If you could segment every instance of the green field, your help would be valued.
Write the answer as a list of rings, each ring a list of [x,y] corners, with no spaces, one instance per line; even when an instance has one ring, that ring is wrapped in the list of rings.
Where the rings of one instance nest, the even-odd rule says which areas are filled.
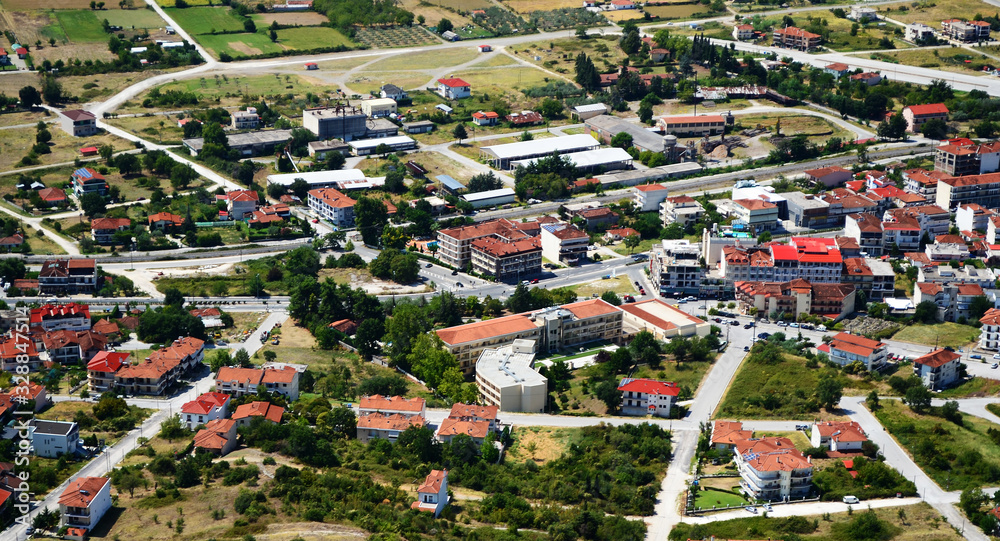
[[[962,427],[939,416],[939,408],[932,408],[926,415],[915,414],[910,408],[897,401],[885,400],[874,414],[890,434],[912,455],[915,462],[945,490],[961,490],[970,486],[988,486],[1000,480],[1000,446],[995,438],[1000,437],[1000,426],[971,415],[962,415]]]
[[[213,31],[239,31],[243,29],[243,20],[227,7],[197,7],[183,9],[169,8],[164,10],[168,16],[174,20],[183,28],[191,34],[209,34]]]
[[[204,83],[198,79],[191,79],[169,83],[160,87],[160,91],[177,90],[187,92],[193,92],[207,98],[215,98],[242,91],[261,96],[291,93],[302,95],[308,92],[321,93],[326,92],[323,87],[305,83],[300,77],[291,75],[286,82],[285,77],[265,76],[220,78],[217,80],[209,78],[204,79]],[[288,85],[294,88],[287,89]]]
[[[226,53],[234,57],[251,56],[273,53],[279,53],[283,50],[281,46],[272,42],[266,35],[256,33],[252,34],[245,33],[237,34],[198,35],[197,39],[203,46],[217,54]]]
[[[284,46],[292,49],[307,50],[319,48],[326,48],[339,46],[350,47],[355,45],[338,30],[326,27],[300,27],[281,30],[277,31],[279,43]]]
[[[977,340],[980,331],[974,327],[950,322],[944,322],[931,325],[919,324],[905,327],[894,335],[892,339],[931,346],[946,347],[961,347]]]
[[[101,42],[106,41],[108,36],[103,30],[101,22],[91,10],[68,10],[54,12],[68,39],[74,42],[80,43],[87,42]]]
[[[437,69],[442,66],[456,65],[465,63],[477,58],[480,53],[471,48],[455,48],[438,51],[431,51],[414,54],[402,54],[392,56],[374,63],[365,69],[373,71],[389,71]]]
[[[167,24],[153,11],[145,9],[134,9],[128,10],[112,9],[101,12],[101,19],[107,19],[111,25],[121,26],[127,29],[133,27],[138,28],[161,28]]]

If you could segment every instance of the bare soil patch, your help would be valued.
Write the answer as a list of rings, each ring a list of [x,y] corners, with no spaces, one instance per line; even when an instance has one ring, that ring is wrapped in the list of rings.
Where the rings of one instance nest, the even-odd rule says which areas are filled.
[[[229,42],[228,44],[230,48],[244,54],[250,56],[262,54],[261,50],[257,48],[249,46],[242,42]]]
[[[56,9],[89,9],[90,0],[2,0],[2,4],[4,8],[12,10]]]
[[[276,22],[280,25],[288,25],[315,26],[327,23],[328,19],[325,15],[314,12],[305,12],[301,13],[270,13],[260,14],[259,17],[269,27],[272,22]]]

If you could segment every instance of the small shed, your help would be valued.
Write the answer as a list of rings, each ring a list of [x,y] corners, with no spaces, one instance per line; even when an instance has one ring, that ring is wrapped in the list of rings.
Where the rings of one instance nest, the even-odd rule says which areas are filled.
[[[318,64],[316,63],[306,63],[305,65],[305,69],[308,70],[318,70]]]

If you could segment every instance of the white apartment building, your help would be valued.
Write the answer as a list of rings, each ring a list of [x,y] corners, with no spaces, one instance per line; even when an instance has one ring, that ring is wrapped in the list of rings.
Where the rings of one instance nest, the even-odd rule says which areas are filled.
[[[308,191],[308,204],[310,208],[324,219],[339,227],[352,227],[354,223],[354,206],[356,201],[337,190],[333,188],[322,188]]]
[[[541,227],[541,234],[542,256],[552,262],[570,265],[577,265],[581,259],[585,258],[589,240],[587,233],[578,229],[572,224],[548,224]]]
[[[675,222],[680,224],[685,227],[692,225],[704,215],[704,207],[690,196],[682,195],[680,196],[666,198],[660,205],[660,216],[662,222],[665,226]]]
[[[621,411],[623,415],[636,416],[653,415],[659,417],[669,418],[672,404],[679,393],[679,389],[676,383],[639,378],[624,378],[620,383],[617,390],[622,393]]]
[[[830,360],[841,366],[845,366],[859,360],[870,372],[879,368],[888,361],[888,347],[884,343],[852,334],[841,332],[834,336],[832,341],[828,345]]]
[[[229,395],[216,392],[209,392],[201,395],[195,399],[183,405],[181,411],[181,420],[188,430],[194,430],[197,426],[206,424],[212,420],[221,419],[225,419],[228,415],[228,405],[231,398]]]
[[[671,295],[675,294],[694,295],[700,293],[705,275],[705,270],[701,263],[701,247],[697,244],[692,244],[686,239],[679,240],[663,240],[660,245],[654,245],[650,259],[651,271],[651,276],[659,285],[659,291],[661,295]]]
[[[482,402],[497,407],[501,411],[541,413],[545,411],[548,393],[546,377],[538,373],[534,368],[535,344],[534,340],[514,339],[511,344],[495,348],[483,349],[476,363],[476,382]]]
[[[1000,347],[1000,309],[994,308],[990,308],[980,320],[982,324],[979,340],[979,347],[982,349],[997,351]]]
[[[779,221],[779,210],[776,204],[758,199],[742,199],[733,201],[733,207],[736,213],[737,222],[744,224],[757,232],[774,230],[778,227]]]
[[[812,478],[813,470],[811,461],[795,448],[790,439],[778,437],[767,437],[759,439],[742,440],[736,443],[734,457],[741,479],[741,486],[745,493],[758,500],[771,501],[787,501],[808,497],[812,492]]]
[[[869,441],[860,424],[854,421],[844,422],[829,422],[818,422],[812,425],[810,442],[815,448],[825,447],[834,452],[858,452],[862,450],[864,442]]]
[[[959,367],[961,355],[955,352],[941,348],[915,359],[913,367],[915,376],[921,379],[922,383],[931,390],[938,390],[943,389],[957,382],[959,378]]]
[[[80,477],[71,481],[59,498],[60,518],[60,527],[79,528],[90,531],[97,525],[105,514],[112,506],[110,479],[105,477]]]
[[[665,186],[658,184],[646,184],[633,187],[633,192],[635,205],[639,212],[649,212],[657,210],[662,202],[669,196],[669,189]]]

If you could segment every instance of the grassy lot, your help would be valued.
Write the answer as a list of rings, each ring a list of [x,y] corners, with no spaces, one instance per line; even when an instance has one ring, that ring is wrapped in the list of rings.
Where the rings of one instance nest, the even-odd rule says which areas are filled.
[[[491,56],[485,61],[475,64],[475,67],[496,67],[513,65],[517,63],[514,59],[507,55],[503,54],[496,54]]]
[[[550,43],[554,46],[549,48],[550,42],[540,42],[508,47],[507,51],[519,58],[539,65],[543,65],[554,71],[567,74],[574,73],[575,59],[579,52],[584,51],[592,58],[599,71],[604,72],[608,70],[610,66],[618,66],[625,56],[614,37],[591,37],[586,40],[581,40],[576,38],[560,39]],[[534,60],[535,56],[539,56],[541,60]]]
[[[38,418],[47,420],[68,421],[73,421],[74,416],[81,411],[90,416],[93,416],[93,403],[82,401],[64,401],[52,405],[50,408],[37,415]],[[81,438],[93,434],[108,441],[109,446],[116,439],[124,434],[124,432],[119,433],[105,432],[94,430],[81,429]],[[144,419],[154,412],[152,410],[136,408],[142,414],[141,418]]]
[[[397,72],[383,71],[378,72],[366,71],[360,71],[351,75],[346,84],[354,92],[362,95],[367,94],[378,95],[382,84],[391,83],[405,89],[422,88],[432,77],[420,71],[401,71]]]
[[[909,49],[911,50],[881,52],[872,55],[873,59],[888,61],[905,65],[929,68],[935,68],[945,71],[970,74],[982,74],[982,64],[996,66],[997,62],[981,54],[977,54],[962,48],[925,49],[921,48]]]
[[[108,38],[107,34],[103,31],[101,22],[92,10],[74,10],[72,11],[59,11],[55,12],[56,17],[61,25],[68,39],[75,42],[106,42]]]
[[[31,247],[33,253],[39,255],[56,255],[65,254],[66,252],[62,247],[47,237],[37,235],[37,230],[29,226],[25,225],[26,233],[29,235],[26,241]]]
[[[177,120],[168,116],[155,116],[122,117],[104,120],[110,124],[135,134],[152,138],[159,143],[180,144],[183,138],[183,129],[177,126]]]
[[[906,24],[917,22],[923,23],[940,29],[940,21],[951,18],[956,18],[968,20],[972,20],[977,13],[987,14],[992,12],[989,6],[977,0],[949,0],[945,2],[939,2],[932,0],[926,0],[918,2],[910,2],[881,6],[877,6],[878,11],[891,18]],[[900,11],[900,7],[906,7],[907,11]]]
[[[513,434],[514,442],[508,450],[507,459],[515,463],[530,459],[540,464],[559,458],[569,447],[573,443],[579,440],[580,429],[533,426],[517,426]]]
[[[189,444],[193,434],[189,436],[177,439],[171,442],[156,436],[150,439],[151,440],[141,447],[144,449],[152,447],[157,455],[173,455],[182,450]],[[150,457],[136,452],[129,453],[121,464],[123,466],[129,466],[137,464],[146,463],[150,462]]]
[[[620,275],[614,278],[604,279],[599,279],[589,283],[571,286],[571,289],[575,291],[580,298],[588,298],[595,294],[599,296],[606,291],[612,291],[620,295],[637,294],[637,290],[634,286],[628,275]]]
[[[693,538],[700,539],[714,536],[718,539],[746,538],[751,531],[755,538],[786,539],[793,530],[796,538],[808,541],[847,539],[858,539],[847,534],[846,527],[860,518],[861,511],[856,509],[853,514],[841,513],[826,515],[822,517],[798,517],[778,518],[759,516],[747,517],[696,525],[683,523],[675,527],[670,536],[671,541]],[[872,510],[885,526],[886,534],[879,539],[891,539],[895,541],[960,541],[963,537],[942,519],[940,513],[925,502],[909,506],[881,508]],[[900,519],[899,509],[905,512],[905,522]]]
[[[217,98],[229,94],[244,91],[252,95],[263,96],[290,93],[303,95],[309,92],[324,94],[327,89],[307,82],[301,77],[294,75],[279,76],[275,75],[262,75],[246,77],[230,77],[191,79],[169,83],[160,87],[160,91],[177,90],[196,93],[205,98]]]
[[[917,324],[905,327],[895,334],[892,339],[930,346],[949,347],[958,347],[965,346],[977,340],[980,330],[974,327],[950,322],[944,322],[931,325]]]
[[[680,388],[686,387],[695,393],[711,366],[711,362],[688,362],[679,364],[674,361],[663,359],[659,368],[654,368],[644,365],[637,368],[634,377],[655,379],[674,382]]]
[[[165,26],[165,22],[159,16],[155,11],[144,9],[122,10],[112,9],[100,12],[100,19],[107,19],[111,25],[120,26],[127,28],[160,28]]]
[[[240,31],[244,28],[242,20],[229,7],[195,7],[182,9],[170,8],[165,9],[166,14],[175,21],[183,28],[191,34],[210,34],[214,31]]]
[[[658,239],[644,239],[640,241],[639,245],[630,250],[623,242],[619,242],[610,246],[610,249],[617,253],[624,255],[637,254],[649,251],[652,247],[661,241]]]
[[[876,387],[872,383],[856,378],[850,378],[840,375],[838,371],[825,367],[807,368],[806,358],[785,353],[780,361],[770,364],[757,360],[753,354],[742,364],[716,413],[717,418],[752,419],[793,419],[832,418],[836,414],[819,409],[814,393],[821,376],[835,377],[839,379],[844,388],[844,395],[863,394]]]
[[[266,35],[258,33],[243,33],[235,34],[200,35],[197,39],[204,46],[217,54],[226,53],[234,57],[247,56],[253,56],[280,52],[284,49],[279,45],[271,41]]]
[[[643,17],[643,13],[638,10],[620,10],[616,11],[608,11],[601,13],[609,20],[618,23],[628,20],[639,19]],[[691,10],[691,13],[702,11],[701,9]],[[690,15],[679,15],[675,18],[682,18]]]
[[[754,437],[758,438],[763,437],[781,437],[788,438],[798,450],[803,451],[808,448],[812,447],[809,438],[801,431],[791,431],[789,432],[755,432]]]
[[[456,48],[412,54],[397,55],[386,58],[366,67],[366,70],[378,71],[422,70],[438,69],[442,66],[446,66],[462,64],[477,58],[479,54],[471,44],[469,48]],[[464,77],[461,73],[455,76]]]
[[[709,7],[698,3],[689,3],[685,4],[678,4],[667,6],[648,6],[644,8],[644,11],[661,19],[678,19],[689,18],[698,13],[706,13],[710,12]]]
[[[970,486],[986,486],[997,481],[996,473],[1000,467],[1000,445],[988,432],[1000,430],[1000,426],[971,415],[962,415],[963,425],[959,426],[937,415],[940,408],[932,408],[926,415],[917,414],[898,401],[883,401],[881,407],[874,413],[884,427],[913,457],[914,461],[945,490],[960,490]]]
[[[430,180],[434,181],[435,177],[442,174],[450,176],[460,182],[466,182],[478,172],[448,157],[436,152],[415,152],[407,156],[407,158],[414,161],[424,167],[428,172],[426,176]],[[454,139],[449,135],[446,140]],[[448,130],[443,130],[442,133],[446,132]]]
[[[340,32],[335,29],[327,27],[300,27],[281,30],[277,31],[279,44],[292,49],[311,49],[323,47],[334,47],[338,46],[353,47],[354,43]]]
[[[780,119],[781,134],[786,136],[795,135],[806,135],[809,141],[815,144],[824,143],[832,137],[839,137],[843,140],[854,140],[854,134],[835,125],[823,118],[806,115],[786,114],[767,114],[763,115],[740,115],[736,117],[736,124],[741,125],[745,128],[752,128],[759,125],[770,130],[774,135],[776,125]]]
[[[749,503],[744,497],[739,494],[729,491],[725,491],[717,489],[708,489],[703,487],[703,489],[698,491],[695,497],[695,508],[705,508],[735,506],[741,506]]]
[[[346,58],[321,62],[317,63],[320,70],[346,71],[360,66],[377,58],[378,57],[366,56],[357,56],[359,57]]]
[[[269,13],[256,13],[251,16],[258,28],[267,27],[274,22],[284,26],[317,26],[329,22],[328,18],[324,14],[313,12],[273,12]]]
[[[71,162],[79,156],[79,148],[86,146],[100,146],[104,144],[110,144],[119,149],[129,148],[128,142],[115,136],[106,134],[82,138],[73,137],[54,126],[50,126],[49,131],[53,137],[49,144],[51,153],[38,156],[42,165],[56,163]],[[36,129],[32,127],[5,130],[0,140],[0,170],[7,171],[15,169],[15,165],[30,151],[35,142]],[[12,190],[17,178],[11,177],[0,181],[0,193],[8,184]]]
[[[879,42],[884,36],[892,40],[896,48],[909,48],[914,46],[900,39],[895,39],[893,31],[897,26],[890,24],[879,28],[875,22],[860,27],[855,36],[850,35],[851,28],[854,22],[847,19],[841,19],[831,16],[822,18],[827,22],[827,27],[830,31],[830,37],[824,45],[833,50],[843,52],[881,49]]]
[[[1000,395],[1000,381],[984,378],[976,377],[965,381],[959,385],[942,391],[935,396],[939,398],[962,398],[985,397],[994,397]]]

